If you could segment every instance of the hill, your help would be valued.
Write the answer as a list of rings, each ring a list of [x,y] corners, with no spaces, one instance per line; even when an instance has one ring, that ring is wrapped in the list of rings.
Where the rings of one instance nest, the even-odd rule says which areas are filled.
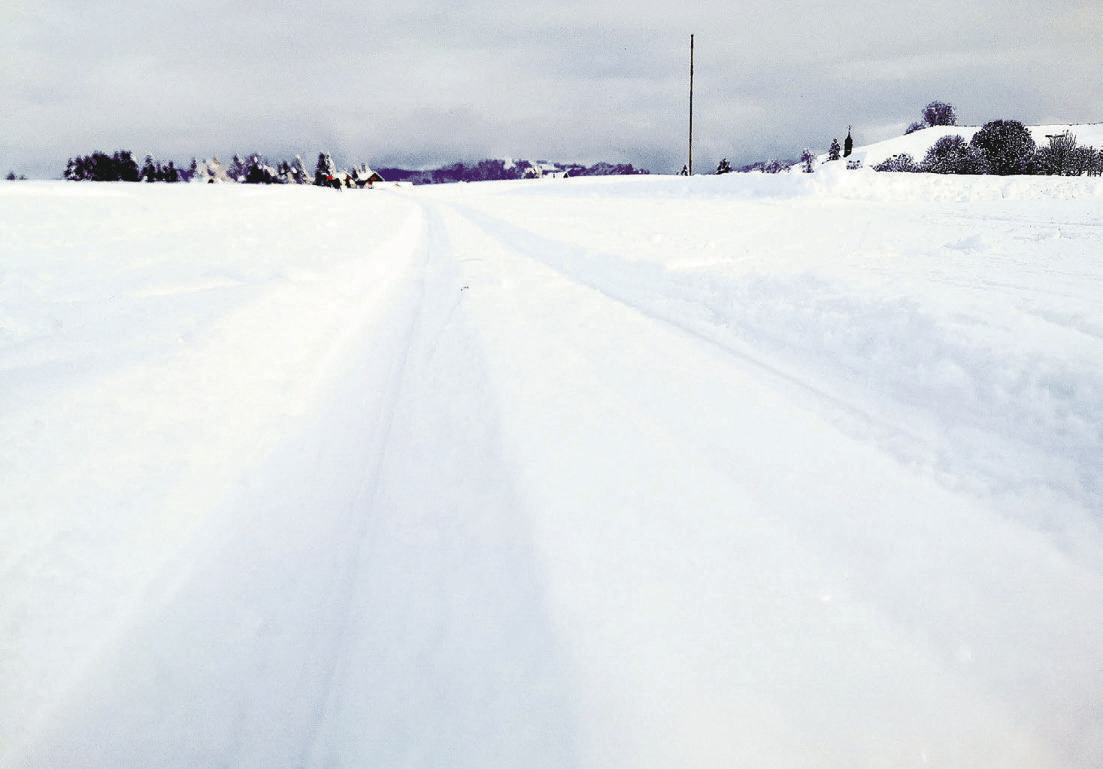
[[[968,142],[981,126],[935,126],[865,146],[856,147],[848,160],[861,162],[866,167],[871,167],[895,155],[908,152],[916,161],[921,161],[927,151],[939,138],[949,135],[961,136]],[[1047,144],[1047,135],[1056,135],[1068,131],[1075,135],[1079,144],[1097,149],[1103,148],[1103,123],[1058,125],[1028,126],[1035,143],[1040,146]],[[826,153],[820,156],[821,162],[826,159]]]

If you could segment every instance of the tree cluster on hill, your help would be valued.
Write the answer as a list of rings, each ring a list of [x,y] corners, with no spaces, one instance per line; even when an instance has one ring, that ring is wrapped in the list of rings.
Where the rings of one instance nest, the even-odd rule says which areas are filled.
[[[907,152],[894,155],[873,166],[874,170],[885,172],[920,172],[945,174],[1046,175],[1103,175],[1103,150],[1078,145],[1075,134],[1069,131],[1047,136],[1048,144],[1038,147],[1028,128],[1015,120],[996,120],[988,122],[968,140],[954,133],[938,138],[919,162]],[[934,100],[923,109],[921,122],[913,123],[905,134],[936,126],[953,126],[957,124],[956,111],[951,104]],[[818,155],[806,148],[799,159],[782,168],[776,163],[756,163],[734,170],[725,158],[717,168],[717,173],[787,170],[798,165],[806,173],[814,172]],[[853,151],[853,139],[850,127],[841,148],[837,138],[832,140],[824,162],[836,161],[851,155]],[[861,161],[847,161],[847,169],[861,167]]]
[[[939,101],[932,101],[923,109],[921,120],[910,125],[905,132],[906,135],[929,127],[957,125],[956,111],[952,105]]]
[[[1038,147],[1029,130],[1022,123],[1012,120],[995,120],[985,124],[969,141],[958,135],[948,135],[940,138],[928,149],[922,161],[918,162],[907,153],[893,156],[874,166],[874,170],[892,172],[919,172],[951,174],[1036,175],[1103,175],[1103,150],[1078,145],[1074,134],[1068,131],[1048,136],[1048,145]]]

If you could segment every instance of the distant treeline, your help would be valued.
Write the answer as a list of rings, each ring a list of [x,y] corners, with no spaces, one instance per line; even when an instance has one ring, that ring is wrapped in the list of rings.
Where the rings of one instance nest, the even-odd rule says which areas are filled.
[[[425,184],[509,180],[532,178],[546,173],[546,167],[553,167],[556,174],[563,176],[595,176],[648,174],[648,171],[634,168],[631,164],[613,164],[601,162],[593,165],[550,163],[543,161],[534,162],[524,161],[509,161],[498,159],[488,159],[472,164],[456,163],[430,170],[412,170],[397,168],[378,168],[378,172],[389,181],[407,181],[416,185]]]
[[[193,158],[188,168],[177,168],[172,160],[163,165],[148,154],[140,168],[131,151],[121,150],[110,155],[97,151],[89,155],[69,158],[63,177],[68,180],[78,181],[175,182],[231,182],[251,184],[320,184],[331,185],[339,173],[328,153],[320,153],[315,175],[308,174],[300,157],[273,165],[257,153],[243,158],[235,155],[229,164],[224,164],[217,158],[200,161]],[[363,165],[351,171],[342,172],[351,178],[367,166]]]
[[[363,186],[372,181],[384,180],[428,184],[533,178],[548,173],[565,176],[627,175],[648,173],[629,164],[598,163],[593,165],[536,163],[526,161],[484,160],[474,164],[456,163],[432,170],[410,170],[395,168],[384,168],[373,171],[364,163],[345,169],[338,169],[329,153],[319,153],[314,173],[308,173],[300,156],[273,164],[258,153],[242,157],[235,155],[227,165],[216,158],[201,161],[193,159],[187,168],[178,167],[171,161],[164,165],[148,155],[140,167],[131,151],[119,150],[110,155],[99,151],[69,159],[64,174],[65,179],[75,181],[178,182],[231,182],[251,184],[308,184],[337,187]]]

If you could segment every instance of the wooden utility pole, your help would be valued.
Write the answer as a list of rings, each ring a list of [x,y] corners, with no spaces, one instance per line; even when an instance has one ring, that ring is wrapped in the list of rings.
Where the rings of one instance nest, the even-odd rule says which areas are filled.
[[[693,101],[694,79],[694,35],[691,33],[690,80],[689,107],[689,148],[688,175],[692,177],[693,171]]]

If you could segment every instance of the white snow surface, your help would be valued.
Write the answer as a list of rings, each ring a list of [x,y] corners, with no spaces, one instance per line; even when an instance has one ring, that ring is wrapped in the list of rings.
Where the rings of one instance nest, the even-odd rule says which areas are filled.
[[[586,769],[918,767],[1099,769],[1103,753],[1103,182],[1095,179],[891,175],[827,168],[811,176],[638,177],[473,184],[359,193],[312,188],[27,182],[0,184],[0,767],[549,767]]]

